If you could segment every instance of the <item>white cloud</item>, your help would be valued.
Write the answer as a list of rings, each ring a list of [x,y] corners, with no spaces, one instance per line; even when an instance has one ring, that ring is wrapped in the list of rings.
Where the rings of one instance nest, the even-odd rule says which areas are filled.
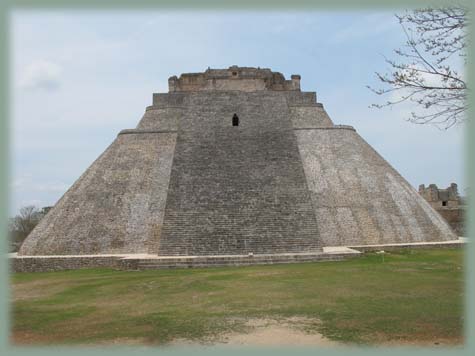
[[[20,87],[26,89],[35,89],[51,91],[58,89],[60,85],[61,80],[62,68],[58,64],[48,61],[43,60],[39,60],[29,64],[25,69],[22,76],[20,80]]]

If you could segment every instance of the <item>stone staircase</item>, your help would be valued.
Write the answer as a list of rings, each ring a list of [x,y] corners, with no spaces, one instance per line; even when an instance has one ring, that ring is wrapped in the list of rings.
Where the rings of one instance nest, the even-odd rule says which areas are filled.
[[[148,257],[144,258],[128,257],[118,260],[116,265],[119,270],[143,270],[162,269],[185,268],[221,267],[230,266],[244,266],[274,264],[299,263],[312,262],[340,261],[344,259],[356,257],[362,255],[357,251],[347,251],[327,253],[323,252],[291,254],[273,254],[251,255],[230,255],[208,256],[184,256],[162,257]]]

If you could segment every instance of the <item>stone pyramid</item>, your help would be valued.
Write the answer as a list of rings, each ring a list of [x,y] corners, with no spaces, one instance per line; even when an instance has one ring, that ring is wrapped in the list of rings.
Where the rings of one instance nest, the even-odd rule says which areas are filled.
[[[209,69],[202,73],[183,74],[169,78],[169,92],[153,94],[153,105],[148,107],[137,128],[121,131],[115,140],[72,186],[28,237],[19,251],[19,255],[72,255],[145,253],[166,256],[187,256],[317,252],[324,246],[347,246],[452,240],[456,238],[446,223],[400,174],[360,137],[353,127],[333,124],[314,92],[301,92],[299,75],[293,75],[287,81],[282,74],[266,69],[233,66],[227,69]]]

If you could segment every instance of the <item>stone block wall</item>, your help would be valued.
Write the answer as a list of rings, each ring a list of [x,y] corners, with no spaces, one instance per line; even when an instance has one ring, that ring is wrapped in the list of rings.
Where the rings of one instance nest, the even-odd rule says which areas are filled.
[[[216,255],[295,253],[320,251],[322,246],[359,245],[452,240],[456,237],[441,216],[380,156],[350,126],[334,125],[321,104],[316,102],[316,92],[300,92],[300,76],[294,75],[287,81],[282,74],[265,69],[234,66],[226,69],[187,74],[169,79],[170,92],[153,94],[153,105],[148,107],[136,129],[122,131],[111,145],[74,184],[33,231],[20,249],[20,255],[67,255],[157,253],[161,255]],[[233,115],[239,116],[239,126],[233,126]]]
[[[281,73],[273,72],[269,69],[232,66],[226,69],[208,69],[202,73],[184,73],[179,78],[175,76],[170,77],[168,81],[170,93],[175,93],[207,91],[232,91],[253,92],[267,90],[281,91],[300,90],[300,75],[292,75],[291,80],[285,80],[285,78]]]
[[[31,233],[19,250],[19,255],[69,255],[92,254],[143,253],[157,249],[165,207],[166,197],[176,138],[176,133],[155,133],[139,132],[129,133],[118,136],[112,144],[73,185]]]
[[[289,106],[290,114],[290,119],[292,123],[292,127],[295,129],[310,128],[333,127],[333,123],[324,109],[320,106],[305,106]]]
[[[454,208],[459,206],[460,202],[460,197],[458,193],[458,189],[457,184],[453,183],[446,189],[439,189],[436,184],[431,184],[426,188],[423,183],[419,187],[419,193],[430,205],[436,209],[438,208],[447,207]]]
[[[17,257],[9,259],[10,265],[10,270],[13,272],[44,272],[79,269],[86,268],[117,268],[119,261],[124,256],[74,256],[76,257],[69,256],[33,257],[30,256],[26,257]]]
[[[186,97],[184,115],[180,119],[178,135],[168,194],[163,231],[158,254],[163,255],[205,255],[317,251],[320,247],[318,232],[299,154],[289,117],[289,109],[284,95],[270,92],[249,93],[239,92],[214,92],[210,93],[193,93]],[[232,126],[232,118],[235,113],[239,118],[239,126]]]
[[[179,107],[174,107],[165,106],[161,107],[151,107],[147,109],[142,118],[137,126],[137,129],[142,130],[152,130],[157,129],[162,130],[177,131],[180,117],[183,115],[183,109]]]
[[[465,237],[467,236],[466,223],[465,224],[466,218],[466,206],[459,206],[454,208],[448,207],[440,207],[435,210],[445,219],[452,229],[457,236]]]
[[[436,184],[430,184],[427,188],[423,183],[419,187],[419,193],[448,223],[456,235],[461,236],[466,236],[465,219],[466,207],[463,203],[463,199],[459,196],[457,184],[451,182],[451,185],[444,189],[439,189]]]
[[[347,246],[409,242],[436,241],[453,240],[457,238],[445,222],[413,188],[379,155],[352,129],[345,127],[326,128],[295,131],[311,195],[321,239],[324,246]]]

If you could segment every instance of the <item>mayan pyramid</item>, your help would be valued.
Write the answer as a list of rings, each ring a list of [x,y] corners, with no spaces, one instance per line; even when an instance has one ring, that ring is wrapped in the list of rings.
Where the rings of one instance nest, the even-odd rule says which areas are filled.
[[[190,256],[314,252],[321,251],[322,246],[347,246],[452,240],[456,238],[446,223],[397,171],[360,137],[353,127],[334,124],[313,92],[301,92],[299,75],[293,75],[287,81],[282,74],[266,69],[233,66],[227,69],[209,69],[202,73],[183,74],[169,78],[169,92],[153,94],[153,105],[148,107],[136,129],[122,130],[115,140],[72,186],[28,237],[19,251],[19,255],[66,255],[147,253],[168,256],[186,255]]]

